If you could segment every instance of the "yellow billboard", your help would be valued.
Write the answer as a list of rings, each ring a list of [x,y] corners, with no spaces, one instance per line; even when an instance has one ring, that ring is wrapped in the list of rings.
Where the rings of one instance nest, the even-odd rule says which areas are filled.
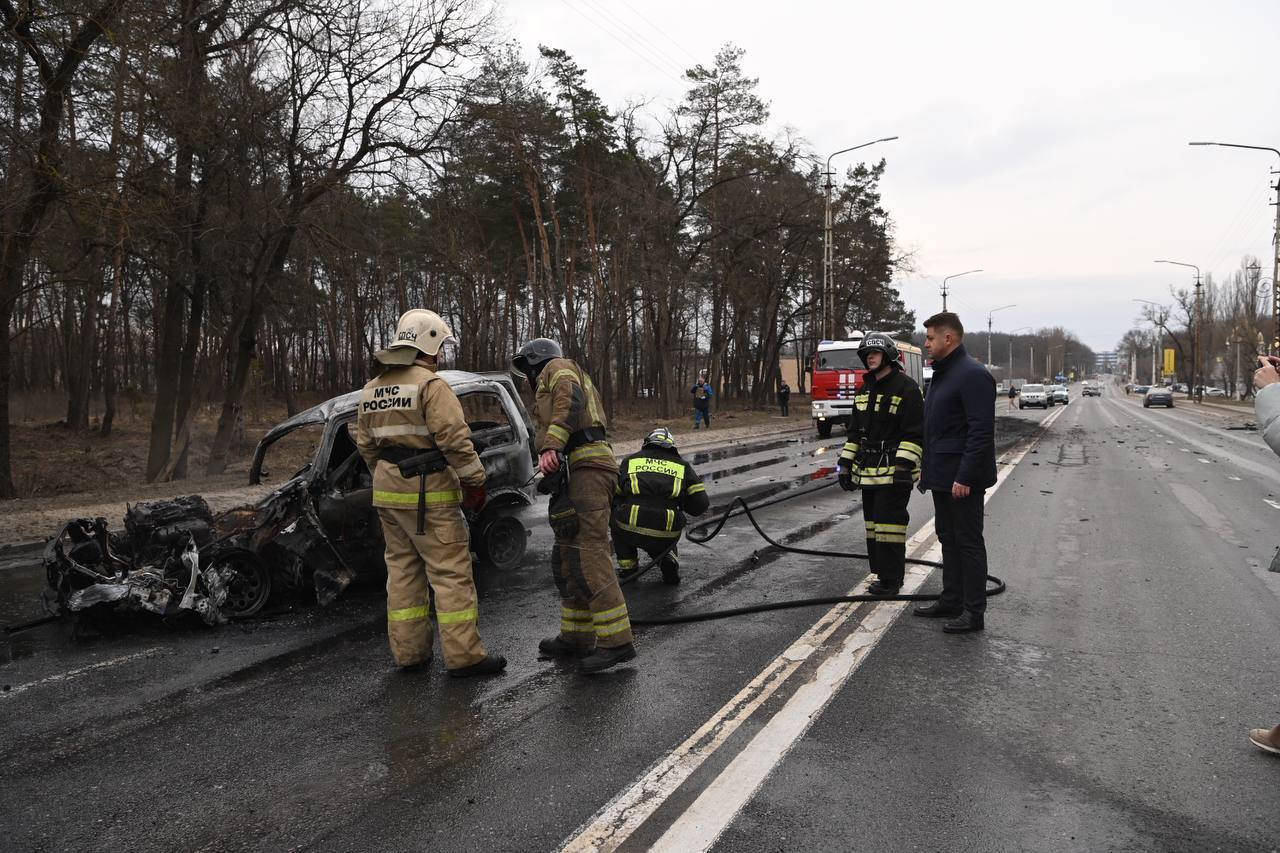
[[[1163,373],[1167,375],[1172,375],[1176,372],[1175,367],[1175,348],[1165,348],[1164,351]]]

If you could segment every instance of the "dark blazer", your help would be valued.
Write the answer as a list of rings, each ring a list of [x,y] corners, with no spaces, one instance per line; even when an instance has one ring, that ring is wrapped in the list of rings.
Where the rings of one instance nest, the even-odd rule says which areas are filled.
[[[920,490],[950,491],[953,481],[976,489],[986,489],[995,484],[997,478],[994,439],[995,380],[986,368],[970,358],[962,344],[945,358],[934,362],[932,381],[925,399],[924,435],[924,454],[920,484]]]

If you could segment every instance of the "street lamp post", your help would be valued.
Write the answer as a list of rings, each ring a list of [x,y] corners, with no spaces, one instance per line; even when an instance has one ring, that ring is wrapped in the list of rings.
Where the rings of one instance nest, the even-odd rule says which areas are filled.
[[[1275,229],[1273,239],[1272,307],[1274,335],[1271,344],[1272,355],[1280,355],[1280,178],[1278,178],[1274,188],[1277,194]],[[1280,149],[1270,147],[1218,142],[1189,142],[1190,146],[1213,146],[1268,151],[1280,156]]]
[[[994,313],[1014,307],[1017,307],[1015,303],[1008,305],[993,309],[988,314],[988,342],[987,362],[988,368],[992,363],[992,339],[993,317]]]
[[[1008,348],[1009,380],[1010,384],[1012,383],[1014,371],[1013,370],[1013,337],[1017,334],[1023,331],[1030,331],[1031,327],[1027,326],[1012,330],[1009,334]]]
[[[1167,332],[1166,323],[1169,311],[1168,307],[1153,301],[1135,298],[1131,301],[1143,303],[1154,306],[1159,310],[1151,320],[1152,324],[1156,327],[1159,336],[1158,349],[1162,351],[1163,347],[1162,334]],[[1153,355],[1152,372],[1152,385],[1156,385],[1156,360]],[[1163,380],[1163,366],[1159,371]]]
[[[976,269],[954,274],[944,277],[941,288],[942,302],[942,309],[945,313],[947,309],[947,302],[948,290],[947,283],[950,279],[970,274],[983,272],[984,270],[980,269]]]
[[[1157,260],[1153,262],[1176,265],[1190,268],[1195,270],[1195,298],[1192,340],[1192,363],[1191,367],[1192,393],[1196,402],[1200,402],[1202,398],[1201,385],[1199,374],[1200,368],[1200,350],[1199,346],[1202,308],[1201,304],[1202,282],[1200,268],[1194,264],[1170,260]]]
[[[897,136],[879,139],[842,149],[831,154],[826,160],[825,204],[823,268],[823,337],[831,340],[834,336],[834,319],[833,249],[832,180],[831,160],[836,156],[882,142],[897,140]]]

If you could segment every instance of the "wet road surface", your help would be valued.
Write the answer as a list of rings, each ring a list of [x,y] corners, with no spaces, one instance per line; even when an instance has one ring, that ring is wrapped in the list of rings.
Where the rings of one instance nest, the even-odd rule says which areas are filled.
[[[949,638],[890,603],[780,611],[725,621],[640,629],[636,663],[591,679],[536,659],[536,640],[554,632],[559,608],[546,568],[550,542],[538,507],[529,512],[530,551],[521,570],[480,579],[483,636],[511,661],[505,677],[455,682],[438,669],[406,676],[389,668],[379,590],[357,590],[326,610],[307,607],[220,631],[148,628],[73,644],[58,624],[19,634],[2,650],[0,835],[12,849],[517,850],[600,847],[687,849],[1267,849],[1280,832],[1272,797],[1280,767],[1243,741],[1246,727],[1280,722],[1276,669],[1280,575],[1269,574],[1280,467],[1255,434],[1225,432],[1218,417],[1143,409],[1121,395],[1075,401],[1063,409],[1002,413],[1032,425],[1052,419],[1035,448],[1011,446],[1004,481],[987,504],[992,571],[1010,581],[1010,593],[992,601],[985,635]],[[684,584],[669,589],[653,573],[627,590],[632,615],[663,614],[846,592],[866,579],[864,561],[773,554],[741,518],[706,547],[681,542]],[[797,486],[833,460],[843,438],[768,443],[695,462],[720,507],[735,495]],[[762,511],[769,532],[817,549],[862,550],[862,524],[855,497],[830,487]],[[10,619],[39,588],[27,570],[0,572],[0,605]],[[931,551],[929,499],[913,497],[911,530],[921,555]]]

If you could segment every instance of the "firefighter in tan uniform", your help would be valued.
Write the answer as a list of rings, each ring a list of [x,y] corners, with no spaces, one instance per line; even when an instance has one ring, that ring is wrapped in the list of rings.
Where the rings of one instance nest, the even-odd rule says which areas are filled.
[[[506,666],[505,658],[487,653],[477,630],[478,609],[469,546],[469,532],[461,507],[477,509],[484,503],[486,472],[474,448],[460,403],[448,383],[436,374],[438,356],[444,344],[455,342],[448,326],[435,312],[416,308],[401,315],[392,345],[374,355],[384,370],[362,389],[358,413],[357,446],[373,476],[373,506],[377,508],[385,540],[389,645],[397,666],[412,669],[430,660],[433,640],[428,590],[435,592],[435,612],[445,663],[451,675],[459,677],[500,673]]]
[[[558,636],[540,641],[539,649],[545,656],[561,659],[581,658],[579,666],[584,673],[599,672],[636,657],[627,606],[613,566],[609,537],[611,504],[618,467],[606,438],[603,407],[591,381],[574,362],[565,358],[558,343],[542,337],[524,344],[513,360],[513,365],[534,387],[539,429],[537,440],[539,467],[545,482],[553,484],[548,516],[556,539],[552,559],[553,577],[562,599],[561,629]]]

